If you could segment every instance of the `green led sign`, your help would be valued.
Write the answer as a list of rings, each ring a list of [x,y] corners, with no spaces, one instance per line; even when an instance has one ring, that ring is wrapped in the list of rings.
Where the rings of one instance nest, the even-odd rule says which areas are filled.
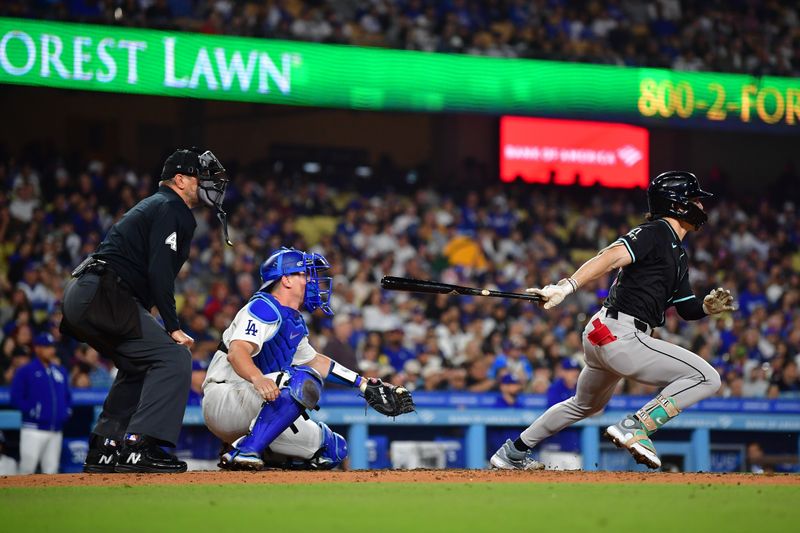
[[[794,127],[800,122],[800,79],[709,73],[688,73],[657,69],[628,68],[518,59],[502,59],[234,37],[0,18],[0,83],[6,83],[113,92],[354,109],[455,112],[607,118],[648,123],[660,121]]]

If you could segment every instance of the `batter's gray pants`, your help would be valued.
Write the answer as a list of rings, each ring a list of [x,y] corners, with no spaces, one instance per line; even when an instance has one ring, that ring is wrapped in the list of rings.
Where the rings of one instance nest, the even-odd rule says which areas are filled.
[[[100,436],[121,441],[125,433],[144,434],[174,446],[179,436],[191,382],[191,353],[186,347],[176,343],[150,313],[139,305],[142,335],[139,339],[124,341],[112,349],[103,345],[103,334],[77,319],[83,315],[99,286],[100,280],[99,275],[88,273],[69,283],[65,290],[63,312],[67,321],[82,329],[87,336],[96,338],[99,342],[88,342],[104,355],[113,359],[118,369],[117,376],[109,391],[99,418],[93,432]]]
[[[677,407],[681,410],[715,394],[722,383],[716,370],[699,356],[683,348],[650,336],[651,331],[642,332],[635,328],[633,317],[619,312],[617,319],[608,318],[604,307],[590,319],[583,333],[583,341],[586,363],[578,378],[575,396],[551,407],[521,433],[522,442],[531,447],[568,426],[602,410],[610,399],[620,378],[628,378],[641,383],[662,387],[661,396],[673,398]],[[603,346],[594,346],[586,337],[594,328],[595,318],[606,325],[617,339]]]

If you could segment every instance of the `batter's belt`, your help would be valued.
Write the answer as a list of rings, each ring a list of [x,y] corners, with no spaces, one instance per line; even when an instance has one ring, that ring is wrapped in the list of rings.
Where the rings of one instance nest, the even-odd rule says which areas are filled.
[[[648,335],[652,332],[652,328],[648,323],[630,315],[622,313],[615,309],[606,308],[605,317],[613,319],[631,325],[640,331]]]

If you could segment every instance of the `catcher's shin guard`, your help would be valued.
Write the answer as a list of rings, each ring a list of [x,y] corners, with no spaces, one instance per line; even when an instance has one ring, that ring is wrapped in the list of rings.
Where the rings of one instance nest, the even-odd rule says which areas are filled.
[[[347,456],[348,452],[347,444],[344,438],[339,434],[331,430],[329,426],[323,422],[316,422],[320,427],[322,434],[322,444],[320,449],[312,459],[312,468],[325,470],[334,468],[343,462]]]
[[[268,445],[285,430],[307,409],[314,409],[319,401],[322,389],[322,379],[316,371],[309,367],[300,366],[290,369],[290,380],[287,387],[283,388],[277,399],[264,403],[248,434],[233,445],[241,453],[250,453],[259,456]]]
[[[295,421],[305,409],[291,395],[289,389],[285,387],[276,400],[264,403],[258,415],[252,425],[249,433],[233,445],[239,453],[250,453],[259,456],[266,447]]]

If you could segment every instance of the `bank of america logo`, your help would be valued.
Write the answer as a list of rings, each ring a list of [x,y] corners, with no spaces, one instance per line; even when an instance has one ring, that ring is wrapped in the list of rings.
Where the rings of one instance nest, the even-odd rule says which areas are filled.
[[[627,167],[632,167],[642,159],[642,153],[635,147],[631,145],[626,145],[617,149],[617,155]]]

